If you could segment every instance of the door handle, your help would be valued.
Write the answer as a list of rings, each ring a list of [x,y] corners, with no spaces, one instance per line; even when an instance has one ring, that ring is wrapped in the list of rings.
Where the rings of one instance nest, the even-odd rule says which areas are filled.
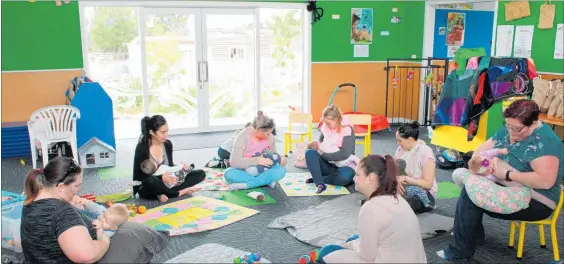
[[[202,63],[204,66],[202,67],[204,79],[202,79],[202,82],[208,82],[209,80],[208,63],[207,61],[203,61]]]

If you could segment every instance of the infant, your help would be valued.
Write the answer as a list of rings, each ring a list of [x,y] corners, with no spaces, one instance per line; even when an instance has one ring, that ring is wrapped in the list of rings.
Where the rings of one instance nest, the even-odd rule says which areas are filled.
[[[173,188],[173,187],[181,185],[184,181],[186,177],[194,168],[194,164],[191,164],[189,168],[185,170],[182,165],[175,166],[159,165],[153,159],[149,158],[141,163],[141,169],[143,173],[151,175],[162,175],[168,172],[173,173],[177,178],[176,184],[170,183],[164,183],[169,188]]]
[[[508,155],[508,149],[499,149],[495,148],[475,155],[469,160],[468,164],[469,170],[454,171],[453,176],[453,181],[461,188],[465,188],[468,195],[472,202],[479,207],[491,212],[503,214],[511,214],[519,211],[528,208],[532,193],[530,188],[516,182],[501,181],[491,174],[485,177],[478,175],[487,172],[490,167],[491,160],[498,155]],[[519,172],[500,159],[498,160],[501,166],[512,172]],[[495,183],[499,181],[502,185]]]
[[[88,216],[93,219],[98,219],[107,236],[112,237],[117,229],[123,224],[127,222],[130,214],[128,208],[123,204],[114,204],[106,209],[105,207],[94,202],[78,196],[75,196],[71,201],[72,205]]]
[[[434,206],[427,193],[427,191],[422,188],[418,186],[410,185],[404,185],[404,189],[405,191],[404,196],[407,197],[416,197],[422,202],[423,206],[427,208],[431,208]],[[398,159],[397,158],[396,163],[398,167],[398,172],[399,176],[404,176],[408,177],[406,171],[405,171],[407,166],[406,161],[402,159]]]
[[[261,156],[264,158],[270,159],[271,160],[273,164],[271,166],[279,165],[281,160],[281,158],[279,154],[275,153],[268,149],[264,149],[262,153],[257,152],[253,157],[257,157]],[[251,166],[244,170],[248,173],[248,174],[252,176],[256,176],[262,173],[267,170],[268,170],[269,167],[260,165],[254,165],[256,166]]]
[[[486,172],[490,167],[490,163],[491,159],[501,154],[506,155],[508,154],[508,150],[504,148],[503,149],[495,148],[490,150],[482,152],[478,155],[473,156],[469,161],[468,164],[470,170],[475,173],[482,174]],[[490,175],[485,176],[489,179],[493,181],[497,181],[496,177],[490,174]],[[515,171],[510,168],[509,169],[507,163],[502,165],[507,165],[506,167],[511,171]]]
[[[308,145],[308,148],[311,149],[318,151],[326,153],[332,153],[336,152],[340,150],[336,143],[331,141],[330,138],[325,138],[323,142],[320,142],[322,143],[316,141],[312,142]],[[356,155],[350,155],[346,160],[338,161],[331,161],[329,162],[339,167],[344,167],[352,165],[352,167],[354,167],[359,164],[360,160]]]

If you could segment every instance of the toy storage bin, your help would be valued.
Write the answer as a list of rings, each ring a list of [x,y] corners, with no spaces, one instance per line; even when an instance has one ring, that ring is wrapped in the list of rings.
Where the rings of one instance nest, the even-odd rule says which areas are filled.
[[[6,206],[2,205],[1,234],[2,239],[1,246],[4,248],[12,250],[16,252],[22,252],[21,239],[20,231],[23,203],[24,202],[20,201]]]

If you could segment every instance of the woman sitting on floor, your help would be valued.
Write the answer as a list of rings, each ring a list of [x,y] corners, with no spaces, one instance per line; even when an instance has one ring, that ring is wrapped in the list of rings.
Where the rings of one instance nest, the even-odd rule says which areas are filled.
[[[391,156],[369,155],[361,160],[354,179],[356,190],[368,198],[362,206],[359,215],[359,236],[350,237],[343,245],[328,245],[319,250],[319,260],[326,263],[427,263],[426,256],[422,241],[419,223],[418,219],[408,203],[402,197],[397,195],[397,181],[396,177],[398,170],[395,161]]]
[[[505,120],[504,126],[494,135],[475,150],[474,155],[496,148],[507,149],[508,155],[502,154],[491,160],[490,169],[478,176],[485,176],[491,173],[500,181],[515,182],[531,188],[531,197],[527,208],[510,214],[494,213],[481,208],[472,202],[465,188],[462,188],[455,213],[453,236],[454,242],[445,250],[437,252],[439,256],[452,261],[468,259],[474,255],[477,241],[482,241],[486,238],[482,221],[484,213],[494,218],[517,221],[537,221],[546,219],[553,213],[560,198],[564,167],[563,146],[562,142],[550,127],[538,120],[539,114],[539,107],[534,101],[523,99],[512,102],[503,113]],[[461,168],[453,171],[453,178],[459,177],[454,174],[467,174],[472,173],[467,169]],[[517,171],[511,171],[501,165],[502,160]]]
[[[305,156],[307,167],[313,177],[305,182],[316,184],[317,188],[316,193],[322,193],[326,188],[326,184],[345,186],[352,183],[356,166],[355,162],[350,162],[343,166],[335,165],[339,162],[348,160],[355,151],[355,139],[354,129],[349,125],[343,124],[343,118],[338,107],[333,104],[324,109],[322,115],[323,124],[320,129],[321,135],[319,140],[320,144],[327,138],[336,143],[336,148],[338,151],[330,153],[324,153],[314,149],[310,149],[306,151]],[[334,140],[336,138],[339,140]]]
[[[151,117],[144,117],[141,121],[141,129],[142,133],[135,150],[133,169],[133,179],[135,183],[133,190],[133,195],[139,193],[139,196],[146,199],[157,199],[165,203],[169,198],[173,198],[194,193],[197,189],[192,187],[204,180],[206,176],[204,171],[200,170],[191,170],[185,177],[183,182],[178,185],[177,178],[172,173],[168,172],[162,175],[155,176],[144,173],[141,166],[142,162],[148,159],[152,159],[159,165],[174,166],[173,161],[173,147],[171,142],[167,139],[168,131],[168,126],[165,118],[160,115],[155,115]],[[187,164],[182,164],[186,170],[191,167]],[[172,188],[167,187],[167,184],[176,186]]]
[[[414,123],[401,125],[396,133],[396,137],[398,145],[395,155],[396,159],[404,160],[406,164],[405,173],[407,174],[398,176],[398,191],[405,198],[416,213],[431,212],[434,208],[438,190],[438,187],[435,176],[436,171],[435,162],[435,157],[433,151],[423,140],[419,140],[419,123],[413,122]]]
[[[263,114],[260,110],[250,126],[242,130],[235,138],[233,148],[230,159],[230,167],[224,173],[225,180],[230,184],[229,188],[232,190],[249,189],[267,185],[274,188],[276,183],[285,176],[286,172],[285,165],[287,160],[282,157],[279,165],[273,165],[273,160],[263,157],[254,155],[257,153],[261,153],[266,149],[276,154],[275,138],[272,134],[275,124],[273,119]],[[268,168],[263,172],[255,176],[249,174],[245,170],[251,167],[257,166],[263,166]]]
[[[81,168],[72,158],[62,157],[55,157],[42,170],[34,169],[26,176],[25,187],[26,198],[22,212],[21,229],[21,236],[22,246],[25,263],[94,263],[101,259],[108,250],[110,242],[98,220],[93,221],[88,217],[78,212],[70,203],[80,189],[83,177]]]

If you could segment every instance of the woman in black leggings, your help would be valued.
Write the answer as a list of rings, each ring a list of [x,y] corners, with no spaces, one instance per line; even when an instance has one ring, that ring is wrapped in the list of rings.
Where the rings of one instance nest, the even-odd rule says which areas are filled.
[[[206,176],[204,171],[200,170],[192,170],[185,178],[184,182],[172,188],[168,188],[164,183],[177,183],[177,178],[171,173],[167,173],[157,176],[146,174],[141,170],[141,163],[147,159],[153,159],[157,164],[161,165],[174,166],[173,161],[173,147],[171,142],[167,139],[168,133],[168,126],[164,117],[160,115],[155,115],[151,117],[144,117],[141,121],[141,129],[142,133],[136,147],[134,159],[133,179],[136,184],[133,188],[133,195],[139,194],[139,196],[146,199],[157,199],[164,203],[170,198],[174,198],[188,194],[192,194],[196,189],[192,187],[204,180]]]

